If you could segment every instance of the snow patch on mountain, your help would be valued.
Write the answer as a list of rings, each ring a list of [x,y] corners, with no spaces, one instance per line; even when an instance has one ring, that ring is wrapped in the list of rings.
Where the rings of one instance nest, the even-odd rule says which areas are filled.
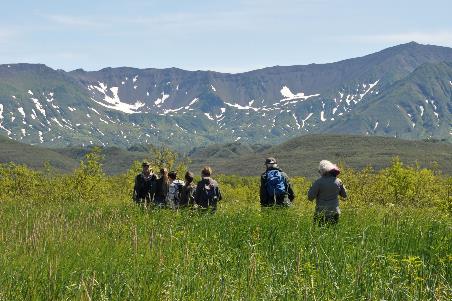
[[[43,143],[44,142],[43,135],[42,131],[38,131],[38,135],[39,137],[40,143]]]
[[[204,113],[205,116],[210,120],[214,120],[214,118],[208,113]]]
[[[120,99],[118,95],[118,87],[112,87],[108,90],[108,86],[101,82],[98,82],[100,86],[91,86],[103,94],[104,97],[103,102],[97,100],[91,97],[91,99],[98,104],[103,106],[107,108],[123,112],[129,114],[140,113],[142,112],[137,110],[146,105],[140,101],[137,101],[133,104],[124,103]],[[109,91],[112,93],[112,97],[108,95]]]
[[[309,113],[307,117],[304,119],[302,119],[302,128],[304,128],[306,122],[313,114],[314,113]]]
[[[300,100],[305,100],[309,98],[318,96],[321,94],[305,95],[304,92],[300,92],[296,94],[293,94],[290,89],[286,86],[282,86],[284,87],[280,90],[280,93],[286,98],[281,99],[280,102],[283,102],[293,100],[302,99]]]
[[[59,122],[57,118],[53,117],[52,119],[51,117],[51,120],[58,124],[60,127],[64,128],[64,126]]]
[[[177,112],[185,108],[183,107],[179,107],[181,108],[173,109],[167,109],[163,111],[164,116],[165,114]]]
[[[162,96],[158,98],[154,102],[156,106],[160,106],[160,105],[164,104],[164,102],[171,96],[167,94],[166,95],[163,91],[161,94]]]
[[[367,94],[378,84],[379,80],[378,80],[373,83],[369,84],[369,86],[365,92],[361,94],[360,95],[360,100]],[[363,84],[364,89],[367,85]]]
[[[297,118],[295,114],[293,113],[292,115],[294,119],[298,129],[302,128],[301,127],[301,125],[299,123]]]
[[[40,113],[46,117],[46,112],[43,108],[41,104],[38,99],[34,98],[31,98],[31,99],[34,103],[37,110],[41,112]]]
[[[189,104],[189,106],[193,105],[195,103],[199,100],[198,98],[194,98]]]
[[[242,106],[238,104],[234,104],[226,102],[223,102],[227,105],[231,107],[238,108],[236,109],[243,110],[250,110],[259,111],[259,108],[253,107],[249,105],[247,106]]]
[[[25,117],[25,113],[23,107],[19,107],[18,109],[19,113],[23,116],[24,119]]]
[[[90,107],[87,108],[91,110],[94,112],[98,115],[102,115],[95,109]]]
[[[212,91],[216,92],[216,88],[212,85],[211,86]]]
[[[4,109],[3,104],[0,104],[0,129],[2,129],[6,131],[8,136],[10,136],[11,132],[11,131],[6,128],[2,125],[4,117],[3,115]]]

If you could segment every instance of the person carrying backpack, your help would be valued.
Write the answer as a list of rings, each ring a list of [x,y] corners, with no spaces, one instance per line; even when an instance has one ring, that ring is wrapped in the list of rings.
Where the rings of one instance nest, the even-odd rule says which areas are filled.
[[[185,183],[181,191],[181,197],[180,204],[178,204],[182,207],[191,206],[194,204],[194,194],[196,187],[197,186],[193,183],[194,177],[193,173],[189,171],[187,171],[185,175]]]
[[[265,160],[266,170],[261,176],[260,195],[260,203],[262,207],[268,207],[276,205],[289,207],[291,205],[295,197],[294,190],[293,192],[292,186],[286,173],[281,170],[278,166],[275,158],[270,157]]]
[[[347,196],[346,190],[341,180],[337,177],[340,172],[339,168],[334,164],[327,160],[322,160],[319,164],[319,172],[321,177],[314,182],[308,191],[308,198],[311,202],[316,198],[316,206],[314,216],[314,222],[321,226],[327,224],[338,224],[340,212],[338,195],[345,199]]]
[[[222,200],[222,197],[217,181],[211,178],[212,169],[207,166],[202,169],[201,173],[202,179],[197,184],[195,194],[195,204],[199,207],[203,209],[211,209],[212,212],[215,212],[217,207],[217,203]]]
[[[169,183],[168,170],[165,168],[161,168],[160,171],[160,177],[157,179],[156,184],[155,196],[154,201],[155,205],[161,208],[166,206],[166,198],[168,193],[169,187]]]
[[[135,177],[135,182],[133,192],[133,199],[135,203],[140,204],[149,204],[153,202],[156,188],[156,183],[157,177],[152,171],[149,163],[145,161],[142,164],[142,172]]]
[[[174,209],[178,208],[180,204],[182,186],[185,184],[182,181],[177,179],[177,174],[174,170],[168,173],[169,184],[168,191],[168,192],[166,196],[166,203],[169,208]]]

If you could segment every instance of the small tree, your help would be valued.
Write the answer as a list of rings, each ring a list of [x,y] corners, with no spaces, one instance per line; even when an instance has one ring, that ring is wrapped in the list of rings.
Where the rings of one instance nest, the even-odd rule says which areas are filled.
[[[105,199],[109,190],[109,182],[105,180],[106,176],[102,169],[102,163],[103,157],[101,153],[101,149],[98,147],[94,147],[90,153],[86,154],[84,160],[80,164],[79,168],[74,171],[74,177],[68,180],[72,180],[74,197],[78,200],[89,201],[95,201],[101,199]]]
[[[157,171],[161,168],[166,168],[170,171],[173,170],[180,174],[184,173],[188,168],[190,161],[187,157],[180,158],[180,155],[176,152],[165,146],[157,147],[150,146],[150,152],[151,158],[150,163],[152,168]]]

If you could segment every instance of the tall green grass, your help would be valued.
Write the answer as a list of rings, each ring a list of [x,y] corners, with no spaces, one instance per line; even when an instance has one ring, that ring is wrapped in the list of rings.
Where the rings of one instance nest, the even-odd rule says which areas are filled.
[[[2,165],[0,169],[0,300],[450,300],[452,295],[452,221],[450,215],[450,178],[428,171],[406,166],[396,161],[392,167],[381,172],[344,170],[342,178],[350,192],[350,201],[342,203],[343,212],[338,226],[319,228],[312,223],[313,206],[304,196],[310,183],[302,178],[293,179],[298,196],[292,209],[259,209],[257,189],[260,179],[218,176],[225,198],[215,215],[191,210],[153,210],[135,206],[130,199],[130,187],[134,172],[114,178],[105,176],[97,163],[99,158],[93,156],[73,174],[57,176],[47,173],[37,173],[22,166]]]

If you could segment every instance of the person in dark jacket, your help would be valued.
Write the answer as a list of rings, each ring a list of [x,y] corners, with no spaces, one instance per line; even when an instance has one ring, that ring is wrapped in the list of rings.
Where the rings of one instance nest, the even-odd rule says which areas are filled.
[[[321,226],[327,224],[338,224],[340,212],[338,195],[345,199],[347,196],[346,190],[341,180],[337,177],[340,172],[339,168],[334,164],[327,160],[322,160],[319,165],[319,173],[322,176],[313,183],[308,192],[308,198],[311,202],[316,198],[316,206],[314,216],[314,222]]]
[[[196,187],[197,186],[193,183],[194,177],[193,173],[189,171],[187,171],[185,175],[185,182],[183,187],[182,188],[181,193],[180,206],[183,207],[192,206],[194,203],[194,194]]]
[[[200,208],[205,209],[209,209],[213,212],[215,212],[217,208],[217,203],[222,200],[222,197],[217,181],[211,178],[212,169],[207,166],[202,169],[201,173],[202,179],[197,184],[195,194],[195,198],[194,200],[196,205]]]
[[[276,205],[286,207],[290,206],[295,198],[295,195],[291,184],[289,178],[285,172],[284,172],[278,167],[276,159],[272,157],[270,157],[265,160],[266,170],[261,176],[260,193],[260,203],[262,207],[268,207]]]
[[[157,177],[152,171],[149,163],[145,161],[142,164],[142,172],[135,177],[135,182],[133,192],[133,199],[135,203],[142,204],[149,204],[154,201],[154,196],[156,187],[156,183]]]
[[[166,205],[166,199],[168,194],[170,182],[169,183],[168,170],[165,168],[161,168],[160,171],[160,176],[158,180],[157,178],[154,202],[158,207],[165,207]]]

